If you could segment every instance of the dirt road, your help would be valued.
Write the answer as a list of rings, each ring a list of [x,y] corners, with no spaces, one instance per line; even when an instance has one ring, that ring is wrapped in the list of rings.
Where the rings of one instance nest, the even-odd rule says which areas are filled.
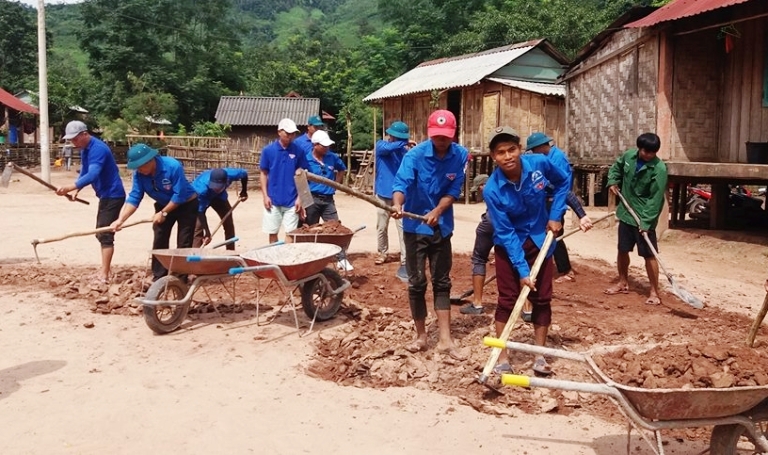
[[[499,416],[477,411],[457,394],[422,386],[374,388],[367,384],[344,386],[316,377],[308,369],[317,359],[315,345],[353,327],[355,320],[339,316],[308,337],[299,338],[287,313],[268,326],[257,326],[251,312],[198,315],[179,332],[155,337],[139,316],[93,314],[89,299],[58,297],[61,276],[84,275],[97,268],[98,242],[88,236],[37,247],[44,265],[35,267],[31,239],[91,228],[95,218],[95,197],[85,191],[80,195],[92,201],[91,207],[70,203],[33,183],[20,180],[0,192],[4,237],[0,250],[0,311],[4,317],[0,329],[0,420],[2,453],[302,453],[508,453],[611,455],[623,452],[626,445],[626,421],[597,414],[589,398],[565,411],[541,413],[505,403]],[[671,231],[661,244],[661,254],[680,283],[715,307],[737,313],[734,321],[748,320],[762,302],[766,266],[765,239],[743,234],[719,234],[726,242],[708,232]],[[605,315],[621,304],[630,310],[642,299],[636,292],[619,304],[593,292],[609,279],[615,255],[615,233],[607,228],[571,237],[567,242],[581,269],[576,281],[559,291],[564,302],[576,295],[583,302],[579,330],[600,326],[589,310]],[[388,286],[402,286],[391,280],[395,263],[378,268],[361,255],[375,251],[374,208],[346,196],[338,196],[339,211],[346,226],[369,225],[354,237],[350,250],[356,276],[378,277]],[[144,266],[151,241],[150,227],[138,225],[117,235],[115,262],[117,269]],[[256,193],[234,213],[241,249],[265,244],[267,236],[260,232],[260,195]],[[456,253],[469,252],[482,205],[457,206]],[[667,454],[699,454],[707,444],[697,432],[689,438],[668,438]],[[658,333],[684,335],[687,323],[660,315]],[[361,303],[403,310],[406,301],[380,298],[373,293]],[[640,262],[633,256],[634,291],[642,293],[646,287]],[[633,432],[632,454],[652,453]],[[466,287],[468,271],[454,269],[458,290]],[[749,327],[725,326],[734,339],[745,337]],[[625,341],[624,335],[607,333],[598,342]],[[135,217],[149,216],[151,205],[146,200]],[[464,346],[477,346],[480,341],[466,335],[460,340]],[[768,333],[759,332],[757,349],[765,349]],[[556,309],[556,323],[575,321]],[[707,341],[707,325],[701,325],[696,339]],[[636,313],[626,312],[625,325],[636,322]],[[55,181],[65,181],[74,177],[55,173]],[[446,374],[463,366],[442,365]],[[704,324],[711,314],[703,313],[696,324]],[[548,398],[534,394],[533,403]],[[356,292],[369,291],[362,285]]]

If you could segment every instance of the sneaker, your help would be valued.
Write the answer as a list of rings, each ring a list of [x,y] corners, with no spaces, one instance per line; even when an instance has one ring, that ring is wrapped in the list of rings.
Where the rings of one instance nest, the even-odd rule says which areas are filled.
[[[398,269],[396,273],[396,277],[400,279],[402,281],[407,283],[409,279],[406,267],[405,265],[401,265]]]
[[[342,259],[337,262],[337,267],[339,270],[343,270],[348,272],[354,270],[354,268],[350,262],[346,259]]]
[[[470,315],[480,315],[484,313],[484,308],[483,306],[477,307],[472,304],[473,303],[469,303],[460,308],[460,312],[461,314]]]
[[[381,265],[385,263],[387,258],[387,257],[385,254],[381,253],[380,254],[379,253],[374,261],[375,266],[376,265]]]

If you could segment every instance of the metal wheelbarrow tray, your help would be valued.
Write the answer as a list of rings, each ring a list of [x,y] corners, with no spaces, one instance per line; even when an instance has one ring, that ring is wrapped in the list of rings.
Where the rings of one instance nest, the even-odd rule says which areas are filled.
[[[341,251],[341,247],[335,244],[319,243],[306,244],[291,243],[277,245],[267,248],[262,248],[249,251],[240,255],[249,267],[266,266],[262,268],[249,270],[259,277],[291,282],[304,279],[318,273]]]
[[[507,374],[502,375],[502,384],[526,387],[540,387],[607,395],[612,398],[634,426],[654,432],[656,443],[651,443],[641,431],[643,437],[657,454],[664,455],[660,431],[666,429],[714,426],[710,443],[710,453],[714,455],[734,455],[741,453],[737,447],[740,442],[752,444],[752,453],[768,454],[768,439],[764,436],[768,426],[768,386],[750,386],[723,388],[659,389],[633,387],[617,383],[605,374],[588,354],[567,351],[513,342],[506,342],[493,338],[485,338],[484,343],[489,346],[540,355],[546,355],[586,363],[599,383],[590,383]]]
[[[197,256],[209,258],[233,256],[237,255],[236,251],[193,248],[179,248],[177,249],[162,249],[152,250],[150,253],[171,273],[182,275],[186,274],[203,275],[227,274],[233,263],[229,260],[213,261],[187,262],[187,257],[192,256]]]

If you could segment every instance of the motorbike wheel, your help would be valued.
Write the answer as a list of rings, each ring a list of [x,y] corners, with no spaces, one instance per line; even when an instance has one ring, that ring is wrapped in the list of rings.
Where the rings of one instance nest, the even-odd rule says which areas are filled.
[[[700,197],[693,197],[688,201],[687,206],[687,213],[694,219],[696,215],[700,215],[708,211],[708,202]]]

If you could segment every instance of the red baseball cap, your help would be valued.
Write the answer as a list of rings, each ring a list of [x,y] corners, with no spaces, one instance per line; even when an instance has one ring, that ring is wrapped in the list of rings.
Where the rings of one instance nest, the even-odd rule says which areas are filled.
[[[437,110],[430,115],[428,121],[428,137],[443,136],[454,138],[457,126],[456,125],[456,119],[453,113],[447,110]]]

